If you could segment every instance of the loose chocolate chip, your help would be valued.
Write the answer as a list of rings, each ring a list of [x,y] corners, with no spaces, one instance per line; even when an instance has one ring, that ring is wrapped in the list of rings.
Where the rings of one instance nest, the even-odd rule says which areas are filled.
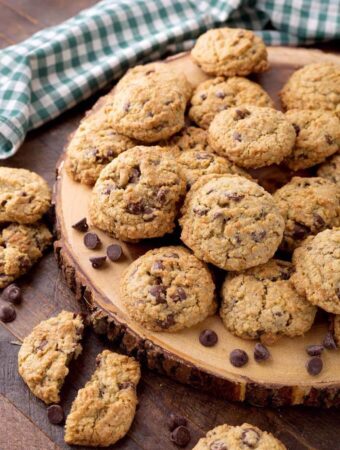
[[[141,173],[139,167],[134,167],[130,172],[129,183],[135,184],[136,183],[139,181]]]
[[[332,145],[334,144],[334,140],[329,134],[325,134],[325,139],[327,143],[327,144]]]
[[[225,94],[223,91],[219,90],[220,91],[216,91],[216,97],[222,99],[224,99],[226,95]]]
[[[126,382],[120,383],[118,386],[120,390],[122,390],[130,388],[135,388],[135,387],[134,383],[128,381]]]
[[[157,323],[161,328],[166,329],[170,328],[171,326],[175,324],[174,314],[169,314],[165,320],[158,320]]]
[[[52,405],[47,408],[47,415],[50,423],[55,424],[61,424],[64,420],[64,412],[61,406],[56,404],[54,405]]]
[[[80,220],[79,221],[72,225],[72,227],[78,231],[83,232],[84,232],[88,231],[89,226],[88,228],[87,220],[88,219],[84,218]]]
[[[173,443],[180,447],[185,447],[190,441],[191,437],[190,432],[188,428],[184,426],[179,426],[172,431],[170,438]]]
[[[260,231],[255,232],[257,231],[251,233],[251,237],[254,242],[258,243],[262,242],[266,235],[266,231],[262,230]]]
[[[209,447],[209,450],[228,450],[228,448],[226,444],[222,441],[220,440],[216,440],[211,443]]]
[[[88,232],[90,233],[86,233],[84,237],[84,245],[88,248],[92,250],[98,248],[101,244],[101,242],[97,234],[92,232]]]
[[[270,355],[270,353],[266,346],[260,343],[256,343],[254,349],[254,357],[255,361],[260,362],[269,359]]]
[[[215,345],[218,341],[218,337],[215,331],[214,331],[210,329],[206,329],[202,331],[199,336],[199,340],[202,345],[207,347],[211,347]]]
[[[310,228],[302,224],[296,222],[294,225],[294,227],[292,233],[293,238],[297,239],[298,240],[304,239],[310,232]]]
[[[242,443],[249,447],[250,448],[256,448],[257,446],[257,444],[260,438],[260,434],[255,430],[251,428],[246,428],[248,429],[244,429],[241,436]]]
[[[14,321],[16,317],[16,312],[13,306],[8,304],[9,305],[2,305],[0,308],[0,320],[6,323]]]
[[[249,358],[246,352],[240,349],[236,349],[231,352],[229,357],[230,361],[231,364],[236,367],[241,367],[247,364]]]
[[[298,136],[301,130],[299,126],[297,124],[293,123],[292,125],[293,125],[296,135],[297,136]]]
[[[157,304],[166,303],[166,288],[164,285],[160,284],[161,285],[155,285],[150,287],[149,290],[150,296],[151,294],[154,298],[155,297]]]
[[[106,256],[101,256],[99,257],[93,257],[89,258],[90,261],[92,266],[94,269],[98,269],[102,267],[105,264],[106,260]]]
[[[235,131],[234,133],[233,131],[233,139],[236,141],[241,142],[242,140],[241,134]]]
[[[323,363],[321,358],[316,356],[316,357],[311,358],[307,363],[306,367],[309,374],[313,376],[315,376],[319,374],[322,370],[323,366]]]
[[[2,297],[5,301],[7,301],[11,303],[18,304],[21,302],[21,290],[19,286],[18,286],[14,283],[13,283],[9,285],[3,290]]]
[[[122,255],[122,248],[120,245],[116,244],[112,244],[108,246],[106,252],[108,257],[111,261],[115,261],[119,260]]]
[[[182,301],[186,299],[187,297],[185,290],[181,287],[178,287],[173,295],[171,295],[172,300],[176,302]]]
[[[327,332],[327,333],[323,341],[323,345],[326,349],[330,350],[334,350],[338,347],[337,346],[334,339],[333,335],[331,332]]]
[[[236,113],[236,118],[237,120],[241,120],[250,115],[250,114],[249,110],[245,109],[238,109],[234,112]]]
[[[164,268],[164,266],[161,260],[156,260],[154,264],[153,265],[152,269],[155,270],[163,270]]]
[[[323,345],[316,344],[314,345],[309,345],[306,347],[306,351],[309,356],[320,356],[321,354],[324,349]]]
[[[168,427],[170,431],[172,431],[176,428],[180,426],[185,426],[187,425],[187,421],[185,417],[171,413],[169,417],[168,423]]]
[[[321,228],[325,227],[326,224],[324,220],[319,214],[315,213],[313,215],[313,221],[314,225],[317,229],[321,229]]]

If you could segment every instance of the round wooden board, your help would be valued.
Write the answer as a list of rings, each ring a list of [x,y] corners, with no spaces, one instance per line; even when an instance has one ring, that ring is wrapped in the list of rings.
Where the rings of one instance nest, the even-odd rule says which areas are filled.
[[[55,194],[58,240],[54,245],[57,257],[68,284],[79,300],[85,301],[92,312],[91,316],[95,329],[118,342],[124,351],[137,357],[151,369],[155,369],[178,380],[232,400],[246,401],[258,405],[270,405],[303,404],[321,406],[340,405],[340,351],[334,352],[325,351],[323,357],[324,369],[318,377],[310,377],[305,370],[307,358],[305,347],[322,341],[327,329],[326,321],[313,326],[312,330],[303,337],[293,339],[283,338],[270,348],[273,359],[263,364],[254,363],[253,354],[254,342],[240,339],[230,334],[223,326],[218,316],[211,317],[198,325],[178,333],[159,333],[147,331],[129,319],[119,297],[119,283],[122,272],[133,260],[152,246],[167,245],[169,239],[133,244],[121,243],[125,257],[121,262],[107,264],[102,270],[92,269],[88,257],[103,254],[107,245],[116,241],[99,230],[95,230],[104,244],[102,249],[92,252],[83,245],[83,235],[73,229],[72,225],[80,219],[88,216],[87,207],[91,188],[72,181],[63,168],[62,157],[57,170]],[[335,61],[340,63],[340,57],[314,50],[273,47],[268,49],[271,68],[267,73],[254,77],[270,94],[279,108],[278,92],[292,71],[308,63],[324,61]],[[194,86],[208,77],[191,61],[189,54],[182,54],[165,61],[170,65],[184,72]],[[244,349],[250,357],[249,362],[244,368],[234,368],[229,361],[229,352],[236,348]],[[219,337],[219,343],[213,348],[203,347],[198,340],[199,332],[207,327],[216,331]]]

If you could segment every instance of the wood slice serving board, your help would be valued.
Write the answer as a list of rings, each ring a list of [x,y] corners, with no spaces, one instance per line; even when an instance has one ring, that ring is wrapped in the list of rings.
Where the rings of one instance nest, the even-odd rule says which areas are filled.
[[[95,230],[104,244],[102,249],[95,252],[88,250],[83,244],[83,235],[72,228],[72,224],[88,215],[87,207],[91,189],[71,180],[63,168],[64,163],[62,157],[57,170],[55,194],[58,240],[54,245],[58,260],[69,286],[75,293],[77,299],[85,302],[92,312],[92,319],[95,329],[118,343],[124,351],[137,357],[148,367],[166,374],[181,382],[189,384],[232,400],[247,401],[258,406],[271,405],[304,404],[318,406],[340,406],[340,351],[325,351],[323,357],[324,369],[318,377],[309,376],[305,368],[307,358],[305,346],[322,342],[327,329],[326,320],[320,321],[303,337],[291,339],[283,338],[270,348],[272,356],[271,360],[261,364],[256,363],[253,358],[254,341],[246,341],[232,335],[223,326],[218,316],[214,316],[191,328],[177,333],[160,333],[147,331],[129,319],[119,297],[119,284],[122,272],[134,259],[152,247],[169,244],[170,238],[138,244],[121,243],[125,256],[121,261],[107,264],[105,268],[97,271],[90,266],[89,257],[95,254],[103,254],[107,245],[116,241],[99,230]],[[292,71],[308,63],[324,61],[335,61],[340,63],[340,57],[313,50],[273,47],[268,49],[271,68],[267,73],[253,78],[268,91],[279,107],[278,92]],[[165,61],[170,65],[184,72],[194,86],[208,77],[191,61],[189,54],[182,54]],[[249,362],[244,368],[234,368],[229,361],[229,352],[236,348],[244,349],[249,355]],[[217,332],[219,340],[215,347],[207,348],[199,344],[198,336],[204,328],[211,328]],[[278,172],[266,170],[264,176],[277,179]]]

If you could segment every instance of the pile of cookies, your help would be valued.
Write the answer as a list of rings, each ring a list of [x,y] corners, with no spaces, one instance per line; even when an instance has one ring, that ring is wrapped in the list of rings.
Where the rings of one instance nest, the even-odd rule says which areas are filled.
[[[24,274],[42,257],[44,252],[52,241],[52,236],[48,228],[42,221],[43,216],[47,213],[51,205],[51,192],[45,180],[37,174],[24,169],[0,167],[0,221],[1,225],[0,232],[0,288],[5,288],[1,298],[9,302],[0,306],[0,319],[4,322],[9,322],[15,319],[16,313],[12,304],[18,302],[20,295],[18,286],[11,284],[14,280]]]

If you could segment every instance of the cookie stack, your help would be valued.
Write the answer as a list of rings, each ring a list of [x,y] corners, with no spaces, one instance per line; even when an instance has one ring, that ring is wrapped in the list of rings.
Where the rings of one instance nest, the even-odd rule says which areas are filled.
[[[51,192],[45,180],[37,174],[24,169],[0,167],[0,220],[1,224],[0,239],[0,288],[4,288],[16,279],[27,272],[42,256],[44,251],[52,243],[52,236],[45,224],[41,220],[43,216],[49,209],[51,205]]]

